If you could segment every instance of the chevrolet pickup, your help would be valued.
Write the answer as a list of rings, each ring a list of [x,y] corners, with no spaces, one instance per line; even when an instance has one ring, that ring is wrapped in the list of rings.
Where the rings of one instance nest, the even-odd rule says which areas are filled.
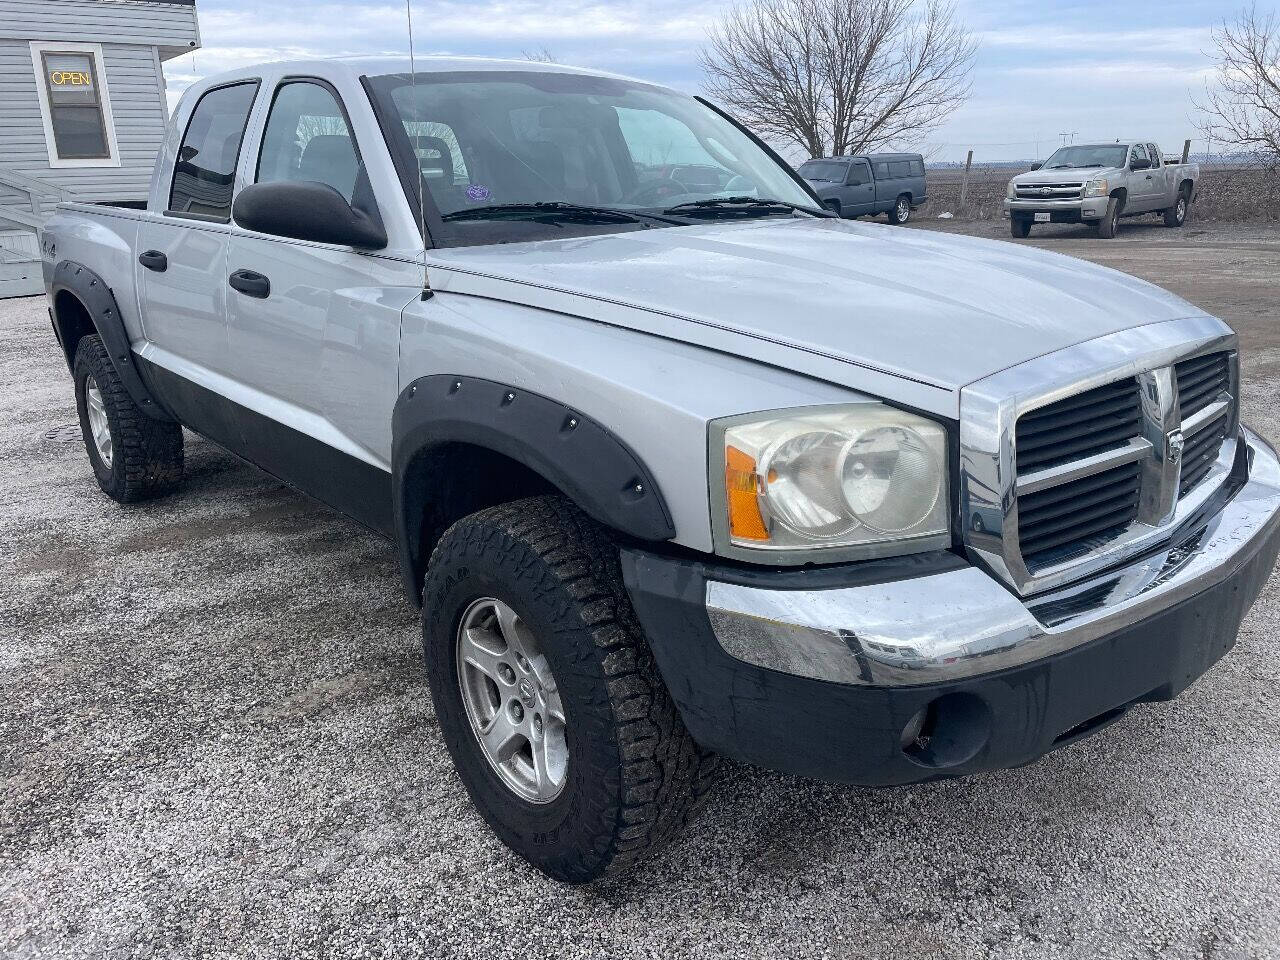
[[[1115,237],[1121,217],[1158,213],[1169,228],[1183,226],[1198,186],[1199,166],[1166,161],[1155,143],[1133,142],[1063,146],[1037,169],[1010,180],[1004,205],[1013,237],[1026,238],[1035,223],[1089,223],[1095,225],[1101,237],[1109,239]]]
[[[695,814],[722,755],[804,776],[882,787],[1022,765],[1097,732],[1139,703],[1172,699],[1226,654],[1280,547],[1280,464],[1270,446],[1240,423],[1237,339],[1228,325],[1155,286],[1056,254],[1007,244],[837,219],[766,145],[710,103],[636,80],[553,65],[450,59],[346,59],[264,65],[200,81],[181,97],[144,206],[62,205],[40,237],[52,324],[71,374],[91,470],[105,494],[125,504],[178,489],[186,427],[393,540],[408,599],[420,609],[426,671],[441,734],[478,812],[508,846],[550,876],[579,883],[622,870],[662,844]],[[683,184],[670,171],[711,166],[724,174]]]

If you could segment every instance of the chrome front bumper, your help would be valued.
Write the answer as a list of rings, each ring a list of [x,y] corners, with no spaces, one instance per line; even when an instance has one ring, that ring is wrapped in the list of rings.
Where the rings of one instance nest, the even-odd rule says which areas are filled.
[[[1081,219],[1099,219],[1105,215],[1110,197],[1096,197],[1084,198],[1075,197],[1067,199],[1048,198],[1044,199],[1030,198],[1021,198],[1014,200],[1005,198],[1003,202],[1005,216],[1013,213],[1032,214],[1038,212],[1063,213],[1079,213]]]
[[[739,661],[793,675],[852,685],[884,687],[908,687],[973,677],[1030,663],[1080,646],[1144,620],[1232,578],[1280,528],[1280,461],[1268,444],[1246,428],[1235,492],[1214,514],[1187,522],[1172,537],[1168,548],[1068,587],[1024,600],[977,567],[864,586],[819,590],[778,590],[708,580],[705,604],[713,632],[723,650]]]

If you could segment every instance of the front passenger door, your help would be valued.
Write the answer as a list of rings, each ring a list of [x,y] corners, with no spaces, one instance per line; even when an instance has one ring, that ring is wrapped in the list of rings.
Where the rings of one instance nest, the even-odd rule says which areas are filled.
[[[400,310],[411,294],[391,292],[421,284],[421,268],[334,243],[295,239],[256,232],[236,223],[233,229],[226,274],[229,344],[246,397],[245,434],[249,458],[281,477],[307,486],[324,463],[359,462],[385,471],[390,463],[390,413],[396,400]],[[276,89],[249,182],[308,181],[328,184],[354,206],[376,215],[377,206],[350,120],[335,87],[315,78],[286,78]],[[290,429],[283,433],[261,416]],[[322,491],[316,495],[332,503],[335,498]],[[333,451],[347,456],[332,461]],[[296,477],[300,469],[312,475]]]

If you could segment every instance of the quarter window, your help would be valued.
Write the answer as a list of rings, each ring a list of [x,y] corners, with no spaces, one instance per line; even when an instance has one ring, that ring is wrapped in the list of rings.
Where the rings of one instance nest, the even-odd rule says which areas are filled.
[[[169,204],[169,213],[225,222],[229,221],[236,169],[241,143],[258,84],[254,81],[216,88],[205,93],[198,102],[192,114],[177,157]]]
[[[879,161],[875,163],[875,170],[876,178],[882,180],[890,178],[889,163],[885,161]]]
[[[911,163],[908,161],[896,161],[889,163],[891,175],[895,178],[905,178],[911,176]]]
[[[279,87],[264,131],[257,169],[257,182],[294,181],[313,181],[327,184],[337,190],[348,202],[352,202],[360,169],[360,158],[343,111],[330,89],[314,82],[294,81]]]

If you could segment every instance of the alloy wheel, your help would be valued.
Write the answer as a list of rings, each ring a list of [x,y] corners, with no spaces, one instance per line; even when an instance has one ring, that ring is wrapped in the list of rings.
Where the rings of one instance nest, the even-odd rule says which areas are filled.
[[[90,429],[95,448],[104,466],[110,471],[113,455],[113,444],[103,398],[95,379],[90,375],[86,381],[86,407]]]
[[[566,738],[566,721],[560,694],[549,664],[528,624],[506,603],[493,597],[475,600],[462,615],[457,634],[457,674],[465,711],[483,755],[503,783],[518,796],[533,803],[548,803],[560,795],[567,780],[568,754]]]

